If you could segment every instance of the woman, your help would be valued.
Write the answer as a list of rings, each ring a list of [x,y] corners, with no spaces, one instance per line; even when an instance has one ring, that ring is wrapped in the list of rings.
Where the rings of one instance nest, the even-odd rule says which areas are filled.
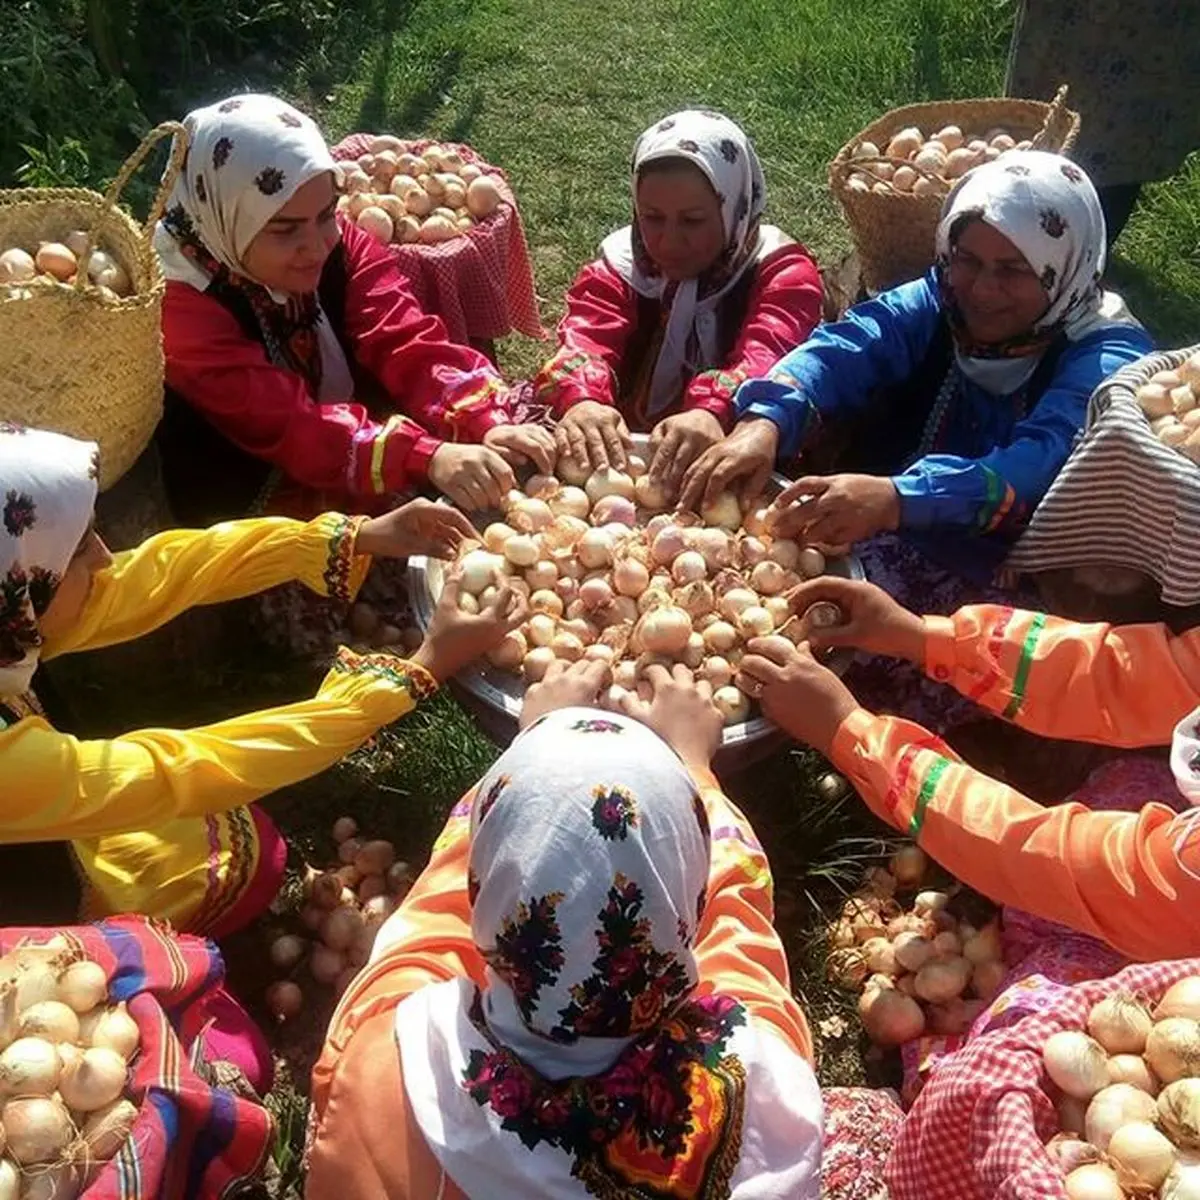
[[[1013,541],[1065,462],[1094,388],[1113,371],[1148,352],[1150,339],[1115,296],[1099,287],[1105,263],[1104,221],[1094,189],[1082,171],[1058,155],[1016,151],[971,172],[949,194],[937,232],[937,265],[925,278],[900,286],[850,310],[845,320],[823,327],[762,380],[743,385],[736,400],[740,421],[727,439],[707,452],[688,472],[682,499],[687,508],[738,484],[748,502],[761,491],[773,466],[831,456],[833,441],[845,441],[837,474],[805,474],[777,499],[777,530],[817,543],[854,545],[869,577],[898,597],[914,596],[930,611],[949,613],[965,602],[1005,599],[995,580]],[[942,712],[935,697],[907,672],[871,668],[871,697],[892,710],[902,705],[943,729],[970,715],[969,704]]]
[[[381,499],[428,483],[470,511],[492,506],[515,484],[509,463],[527,458],[547,470],[554,449],[548,432],[512,424],[507,388],[485,358],[468,347],[449,343],[440,320],[423,312],[407,290],[390,251],[338,214],[333,159],[314,121],[277,98],[243,94],[187,115],[190,149],[154,241],[168,281],[163,315],[167,386],[187,403],[170,406],[164,436],[168,482],[179,517],[191,520],[189,492],[199,493],[201,521],[247,514],[275,468],[292,487],[272,500],[272,510],[309,518],[332,507],[377,512]]]
[[[783,729],[831,758],[877,815],[915,839],[950,873],[987,896],[1100,939],[1130,959],[1151,961],[1200,953],[1200,828],[1197,811],[1178,815],[1176,784],[1190,805],[1200,799],[1200,630],[1174,636],[1163,626],[1079,625],[1036,613],[989,605],[964,608],[950,617],[917,617],[871,584],[822,579],[801,586],[791,599],[798,611],[821,599],[837,603],[847,615],[846,625],[814,636],[813,650],[844,644],[910,661],[1002,717],[1045,736],[1127,747],[1172,746],[1170,775],[1160,774],[1156,798],[1131,812],[1091,811],[1078,802],[1045,808],[965,765],[941,740],[912,722],[871,713],[805,646],[785,652],[778,639],[751,644],[738,683]]]
[[[559,417],[558,449],[590,468],[625,462],[629,429],[652,433],[651,476],[674,497],[684,471],[702,451],[720,440],[733,418],[733,394],[741,382],[763,375],[774,361],[808,336],[821,317],[822,288],[817,268],[807,251],[774,226],[761,224],[766,198],[764,175],[749,139],[735,123],[718,113],[686,110],[667,117],[643,133],[635,147],[632,165],[634,221],[604,239],[600,258],[583,269],[568,293],[557,351],[535,379],[535,395]]]
[[[452,815],[425,871],[400,909],[381,930],[371,962],[344,995],[314,1075],[314,1132],[307,1189],[310,1196],[483,1198],[509,1200],[533,1196],[796,1197],[817,1197],[821,1111],[807,1025],[788,987],[786,961],[772,921],[770,870],[746,820],[721,793],[708,767],[722,728],[707,693],[652,666],[653,700],[630,705],[650,727],[591,707],[608,679],[603,663],[556,668],[527,694],[520,736]]]
[[[281,518],[226,523],[206,531],[165,531],[134,550],[112,555],[92,526],[96,487],[96,446],[59,435],[9,426],[0,429],[0,772],[3,784],[0,843],[70,842],[83,896],[56,896],[46,880],[21,869],[26,852],[9,854],[0,881],[5,922],[87,919],[130,911],[167,919],[180,929],[218,936],[231,932],[261,912],[275,896],[287,848],[269,820],[251,802],[328,767],[434,691],[439,683],[499,640],[522,608],[509,594],[473,618],[457,611],[452,581],[423,646],[406,662],[384,654],[360,656],[343,649],[314,698],[186,731],[144,730],[105,740],[80,740],[51,728],[31,691],[38,661],[137,638],[193,606],[235,599],[290,579],[348,600],[360,584],[373,556],[427,552],[447,557],[472,528],[456,510],[421,500],[375,519],[327,514],[307,524]]]

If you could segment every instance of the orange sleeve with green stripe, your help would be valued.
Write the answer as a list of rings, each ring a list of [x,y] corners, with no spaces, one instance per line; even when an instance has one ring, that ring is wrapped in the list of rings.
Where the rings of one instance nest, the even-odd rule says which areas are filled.
[[[1075,802],[1048,809],[962,763],[942,741],[918,725],[893,717],[877,717],[859,708],[845,720],[834,741],[830,757],[876,814],[915,839],[945,870],[999,903],[1013,905],[1102,939],[1131,958],[1148,961],[1200,953],[1200,830],[1195,812],[1179,816],[1165,804],[1151,803],[1136,813],[1092,811]]]
[[[963,608],[952,617],[926,617],[925,671],[934,679],[952,684],[959,692],[1018,725],[1044,736],[1126,747],[1168,745],[1176,722],[1200,704],[1200,628],[1175,637],[1164,625],[1113,626],[1105,624],[1082,624],[1009,607],[980,605]]]

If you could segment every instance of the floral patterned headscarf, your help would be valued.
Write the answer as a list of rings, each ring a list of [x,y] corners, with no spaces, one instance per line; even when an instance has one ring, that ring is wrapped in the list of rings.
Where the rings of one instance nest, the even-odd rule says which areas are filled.
[[[659,356],[650,382],[647,409],[651,416],[675,402],[685,370],[693,372],[718,366],[718,334],[717,307],[749,267],[790,240],[774,227],[760,225],[766,198],[764,173],[750,140],[737,124],[720,113],[704,110],[685,110],[666,117],[645,131],[636,142],[631,164],[631,183],[635,204],[633,223],[608,236],[600,246],[603,257],[640,296],[659,300],[670,308]],[[637,220],[636,197],[640,173],[649,163],[680,159],[700,169],[719,198],[726,239],[724,249],[714,266],[700,278],[678,282],[666,281],[646,250]]]
[[[320,335],[328,327],[315,294],[296,296],[273,293],[246,275],[243,259],[253,239],[305,184],[334,169],[334,160],[315,121],[284,101],[272,96],[245,94],[190,112],[183,121],[190,137],[187,156],[154,239],[166,278],[221,297],[231,291],[239,292],[251,305],[272,361],[304,375],[315,398],[344,398],[321,389],[326,375],[336,374],[338,394],[346,392],[350,377],[334,337]]]
[[[806,1067],[776,1084],[748,1012],[730,996],[696,993],[698,971],[693,949],[705,904],[711,840],[703,803],[689,774],[671,749],[644,725],[597,710],[575,708],[549,714],[526,730],[480,782],[473,804],[467,885],[473,938],[487,965],[487,987],[479,989],[466,979],[425,987],[398,1006],[395,1025],[408,1101],[427,1142],[447,1174],[469,1195],[504,1200],[544,1197],[656,1195],[704,1199],[816,1195],[817,1134],[809,1147],[796,1145],[793,1105],[820,1104]],[[753,1101],[773,1111],[774,1129],[757,1126]]]
[[[29,690],[42,641],[37,619],[46,612],[62,577],[92,519],[98,488],[98,446],[54,433],[0,423],[0,602],[0,700],[17,698]]]

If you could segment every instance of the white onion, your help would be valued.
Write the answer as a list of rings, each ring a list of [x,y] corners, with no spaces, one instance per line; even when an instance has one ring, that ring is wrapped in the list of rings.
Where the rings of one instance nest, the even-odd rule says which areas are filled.
[[[500,573],[504,560],[492,553],[482,550],[475,550],[465,555],[460,564],[462,590],[476,595],[495,582]]]
[[[795,542],[788,539],[777,538],[772,540],[768,550],[768,557],[786,569],[793,571],[799,566],[801,552],[800,548]]]
[[[872,1041],[882,1046],[898,1046],[921,1035],[925,1027],[925,1017],[919,1005],[911,998],[898,991],[888,988],[866,990],[860,999],[858,1009],[864,1028]]]
[[[56,1044],[62,1042],[75,1043],[79,1036],[79,1018],[73,1009],[60,1001],[52,1000],[39,1002],[22,1011],[18,1020],[17,1031],[20,1036],[39,1037]]]
[[[524,635],[518,630],[513,630],[506,634],[499,644],[488,654],[489,661],[496,666],[508,669],[515,669],[520,665],[527,651],[527,644]]]
[[[579,487],[567,485],[562,487],[548,498],[547,503],[555,516],[568,516],[581,519],[587,519],[591,508],[591,503],[586,493]]]
[[[1085,1135],[1088,1141],[1103,1151],[1107,1150],[1110,1139],[1117,1129],[1131,1121],[1154,1121],[1158,1112],[1155,1099],[1143,1091],[1125,1083],[1116,1083],[1103,1088],[1090,1101],[1085,1116]]]
[[[534,592],[545,589],[554,589],[559,577],[559,570],[553,561],[541,560],[526,570],[524,578]]]
[[[731,531],[737,530],[742,525],[742,512],[737,497],[732,493],[727,491],[721,493],[710,502],[703,505],[700,514],[706,524],[712,526],[719,526]]]
[[[1132,996],[1122,993],[1114,993],[1102,999],[1091,1009],[1087,1021],[1087,1032],[1110,1054],[1141,1054],[1145,1049],[1146,1041],[1153,1024],[1149,1012]]]
[[[1154,1020],[1159,1021],[1171,1017],[1184,1017],[1200,1021],[1200,977],[1192,976],[1178,981],[1167,989],[1154,1011]]]
[[[791,609],[789,600],[784,596],[767,596],[761,604],[771,615],[776,629],[781,628],[791,617]]]
[[[601,568],[610,564],[612,560],[613,538],[605,529],[594,528],[588,530],[579,540],[576,547],[579,560],[589,569]]]
[[[524,532],[537,532],[549,526],[556,515],[544,500],[522,496],[508,507],[506,514],[510,523],[517,529]]]
[[[906,971],[917,972],[933,957],[934,953],[932,942],[918,933],[910,931],[905,931],[896,935],[893,942],[893,948],[896,962]]]
[[[586,648],[596,641],[597,633],[595,626],[582,617],[574,617],[560,621],[559,626],[560,631],[574,634]]]
[[[755,566],[751,572],[749,581],[752,588],[760,594],[769,596],[776,595],[783,590],[786,578],[786,573],[783,567],[775,561],[768,559]]]
[[[629,475],[612,467],[602,467],[593,472],[587,479],[584,485],[585,490],[593,505],[604,497],[612,495],[621,496],[629,500],[634,498],[634,481]]]
[[[536,473],[529,477],[524,486],[524,492],[527,496],[546,501],[553,494],[557,493],[560,487],[559,480],[555,476]]]
[[[616,652],[612,647],[604,644],[596,643],[587,646],[584,652],[584,658],[588,660],[593,660],[606,662],[611,664],[614,661]]]
[[[758,537],[748,536],[742,539],[739,544],[739,552],[741,563],[745,566],[753,567],[767,560],[767,547]]]
[[[555,661],[556,656],[550,645],[534,647],[525,657],[522,664],[522,670],[524,678],[528,683],[536,683],[543,678],[550,665]]]
[[[1116,1173],[1110,1168],[1102,1164],[1095,1163],[1085,1165],[1077,1168],[1066,1176],[1064,1184],[1068,1200],[1125,1200],[1125,1193],[1118,1181]]]
[[[756,593],[747,588],[741,587],[734,587],[724,593],[720,600],[719,607],[722,614],[735,621],[746,608],[757,605],[758,598]]]
[[[1179,1161],[1160,1189],[1160,1200],[1200,1200],[1200,1163],[1187,1163]]]
[[[41,1037],[25,1036],[13,1041],[0,1055],[0,1091],[8,1095],[50,1095],[58,1085],[61,1066],[59,1055],[55,1044]]]
[[[733,669],[725,658],[716,655],[705,658],[699,670],[700,676],[704,679],[715,689],[723,688],[731,682],[733,677]]]
[[[671,564],[671,574],[674,581],[680,584],[687,584],[705,579],[708,572],[707,564],[702,554],[693,550],[688,550],[679,554]]]
[[[692,621],[686,612],[672,605],[654,609],[643,617],[638,630],[642,643],[648,651],[672,655],[681,652],[685,647],[692,632]]]
[[[1156,1105],[1157,1120],[1175,1144],[1193,1150],[1200,1150],[1200,1079],[1186,1078],[1168,1084],[1158,1097]],[[1155,1118],[1147,1116],[1147,1121]]]
[[[520,567],[529,567],[535,564],[541,558],[541,548],[537,539],[531,535],[518,532],[508,539],[504,546],[503,553],[505,558],[514,565]]]
[[[724,654],[731,650],[738,644],[739,638],[738,632],[733,625],[723,621],[718,621],[708,625],[704,630],[702,635],[706,646],[711,650],[718,653]]]
[[[555,581],[554,589],[561,598],[568,604],[577,599],[579,588],[577,581],[569,576],[564,576]]]
[[[577,486],[582,486],[588,478],[590,473],[588,468],[580,463],[569,455],[564,455],[558,459],[555,469],[555,474],[567,484]]]
[[[483,533],[483,542],[487,551],[498,555],[503,553],[504,546],[507,542],[517,531],[505,522],[493,522],[486,527]]]
[[[635,480],[634,496],[636,503],[647,510],[658,511],[667,508],[670,503],[670,498],[664,489],[659,485],[652,482],[649,476],[643,475]]]
[[[773,632],[775,626],[774,619],[768,610],[759,605],[751,605],[742,610],[738,617],[739,627],[744,635],[748,638],[755,637],[763,637]]]
[[[86,1013],[107,999],[107,979],[104,970],[99,964],[89,960],[82,960],[68,966],[58,981],[57,990],[58,998],[79,1014]]]
[[[1135,1121],[1125,1124],[1114,1132],[1107,1148],[1108,1158],[1117,1171],[1118,1178],[1124,1186],[1140,1192],[1156,1189],[1162,1184],[1175,1166],[1177,1154],[1170,1141],[1149,1122]]]
[[[935,959],[924,965],[917,974],[914,986],[917,996],[931,1003],[940,1003],[959,997],[970,981],[971,965],[961,958]]]
[[[542,647],[550,646],[557,630],[556,620],[544,613],[536,613],[526,623],[525,629],[528,638],[533,646]]]
[[[542,613],[557,618],[562,616],[565,606],[562,599],[555,591],[543,589],[532,593],[529,599],[529,605],[531,610],[536,613]]]
[[[1193,1019],[1180,1017],[1171,1017],[1157,1022],[1148,1035],[1144,1055],[1146,1061],[1157,1077],[1165,1083],[1170,1083],[1182,1078],[1200,1074],[1200,1028]]]
[[[602,526],[614,523],[631,528],[636,525],[636,511],[632,501],[620,495],[608,495],[597,501],[591,515],[593,525]]]
[[[770,523],[770,508],[764,506],[756,509],[745,516],[743,527],[748,535],[757,538],[769,533]]]
[[[1066,1030],[1051,1034],[1043,1048],[1043,1063],[1052,1082],[1067,1095],[1080,1100],[1089,1100],[1107,1085],[1107,1056],[1101,1046],[1085,1033],[1075,1030]]]
[[[963,940],[962,955],[975,964],[1002,959],[1002,946],[998,924],[991,922],[972,936]]]
[[[635,598],[641,595],[649,584],[649,571],[638,559],[626,556],[616,563],[613,572],[613,584],[619,594]]]
[[[797,570],[806,579],[814,578],[824,574],[826,569],[826,559],[822,552],[814,547],[807,547],[800,551],[796,565],[793,569]]]
[[[735,686],[722,686],[715,691],[712,698],[714,704],[721,713],[726,725],[736,724],[743,722],[748,718],[750,709],[749,702],[745,695]]]
[[[730,566],[734,556],[734,545],[728,533],[721,529],[707,528],[700,528],[689,531],[686,539],[691,549],[700,552],[709,568],[715,571]]]
[[[102,1046],[93,1046],[83,1052],[79,1059],[65,1069],[59,1082],[59,1094],[68,1107],[76,1112],[91,1112],[109,1105],[120,1097],[126,1083],[126,1059],[116,1051]]]
[[[583,642],[574,634],[564,630],[559,630],[555,635],[550,646],[557,658],[572,662],[577,661],[583,657],[584,647]]]
[[[66,1108],[57,1098],[31,1097],[9,1100],[0,1111],[0,1118],[6,1139],[8,1155],[23,1166],[57,1161],[74,1137],[74,1129]]]
[[[674,524],[666,524],[654,534],[651,549],[652,558],[655,564],[666,565],[670,564],[687,549],[687,538],[685,530]]]
[[[701,666],[704,660],[706,648],[702,636],[696,632],[692,632],[680,656],[680,661],[690,669],[695,670]]]
[[[1122,1083],[1129,1084],[1152,1096],[1158,1096],[1160,1085],[1143,1058],[1136,1054],[1119,1054],[1109,1057],[1107,1064],[1107,1073],[1111,1084]]]
[[[600,608],[612,602],[614,594],[611,586],[606,579],[597,577],[588,579],[579,585],[578,592],[579,599],[585,609],[595,609]]]

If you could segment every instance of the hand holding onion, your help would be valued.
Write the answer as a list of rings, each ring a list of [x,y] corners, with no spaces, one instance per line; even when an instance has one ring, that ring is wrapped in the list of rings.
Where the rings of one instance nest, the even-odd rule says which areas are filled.
[[[598,659],[584,659],[570,664],[556,657],[548,666],[542,678],[527,689],[519,721],[519,728],[524,729],[542,716],[563,708],[596,706],[600,696],[612,683],[613,673],[608,663]]]
[[[648,666],[644,676],[652,692],[648,701],[636,692],[625,692],[620,699],[620,710],[648,726],[670,745],[688,767],[697,770],[707,770],[722,740],[723,716],[715,704],[713,687],[704,680],[695,681],[687,668],[677,665],[671,670],[658,664]]]
[[[682,481],[679,503],[682,508],[693,511],[700,511],[724,493],[738,491],[745,506],[749,507],[763,492],[770,477],[779,448],[779,430],[772,421],[761,418],[748,418],[739,422],[728,436],[702,453],[687,470]]]
[[[904,608],[879,586],[863,581],[824,576],[806,581],[787,595],[793,613],[804,614],[818,604],[835,604],[844,618],[839,624],[805,630],[813,650],[839,647],[851,647],[872,653],[919,663],[923,661],[925,650],[925,627],[921,617]]]
[[[382,516],[367,520],[360,528],[355,543],[355,553],[390,558],[404,558],[414,555],[425,555],[445,559],[453,558],[464,540],[477,539],[479,535],[470,522],[460,511],[448,505],[418,497]]]
[[[614,407],[589,400],[571,406],[556,426],[555,437],[560,455],[571,460],[588,472],[610,466],[625,470],[632,445],[628,429],[621,415]]]
[[[430,483],[457,505],[467,511],[479,511],[499,507],[504,496],[516,486],[516,479],[510,466],[495,450],[483,445],[456,444],[447,442],[442,444],[430,459],[428,474]]]
[[[659,422],[652,431],[649,447],[651,456],[648,472],[648,487],[659,489],[668,501],[677,496],[687,470],[704,452],[723,441],[724,434],[721,424],[715,415],[705,410],[695,410],[667,417]]]
[[[898,528],[900,516],[899,494],[889,478],[871,475],[846,473],[829,476],[808,476],[793,482],[778,495],[771,506],[773,531],[782,536],[800,537],[809,542],[841,544],[865,540],[881,532]]]
[[[834,673],[815,659],[807,644],[794,645],[784,637],[774,635],[751,639],[736,678],[737,686],[750,697],[759,701],[767,717],[796,739],[827,755],[842,723],[858,706],[854,696]]]
[[[412,657],[412,662],[423,667],[441,682],[450,678],[472,662],[494,650],[511,633],[519,628],[528,615],[528,605],[524,597],[507,585],[496,587],[493,594],[487,601],[477,604],[477,612],[468,612],[461,606],[463,573],[469,568],[465,567],[447,578],[424,641]]]
[[[484,435],[483,444],[497,452],[512,466],[516,467],[528,462],[538,471],[544,473],[552,472],[556,457],[556,443],[551,431],[542,426],[528,423],[496,426]]]

